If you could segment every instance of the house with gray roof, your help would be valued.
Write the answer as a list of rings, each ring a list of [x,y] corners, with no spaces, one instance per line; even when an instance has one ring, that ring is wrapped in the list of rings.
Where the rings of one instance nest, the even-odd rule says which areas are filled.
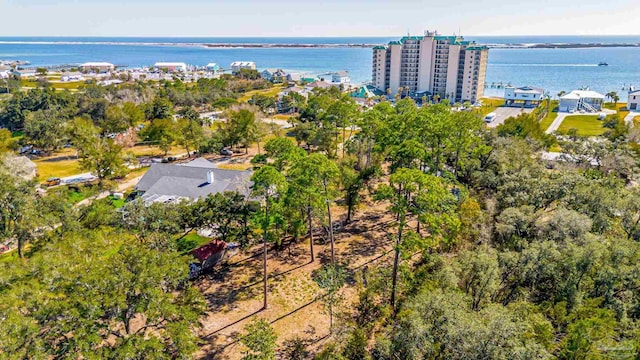
[[[250,194],[252,171],[226,170],[220,169],[206,159],[198,158],[189,163],[183,164],[163,164],[159,163],[153,164],[138,183],[135,189],[142,194],[142,199],[148,204],[155,202],[169,203],[183,200],[192,201],[217,193],[222,193],[227,191],[238,192],[246,196]]]

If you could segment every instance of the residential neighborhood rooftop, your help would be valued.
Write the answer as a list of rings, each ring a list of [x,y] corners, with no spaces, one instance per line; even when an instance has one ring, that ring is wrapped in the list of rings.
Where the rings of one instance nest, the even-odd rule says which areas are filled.
[[[195,200],[212,194],[230,191],[236,191],[248,196],[250,192],[250,184],[251,171],[227,170],[216,168],[214,164],[205,159],[200,158],[186,164],[153,164],[138,183],[135,189],[144,192],[143,199],[147,202],[171,202],[183,199]]]

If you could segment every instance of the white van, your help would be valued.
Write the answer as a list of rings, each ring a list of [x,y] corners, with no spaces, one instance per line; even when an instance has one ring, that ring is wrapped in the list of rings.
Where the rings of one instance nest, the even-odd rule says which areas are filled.
[[[493,112],[487,114],[484,120],[486,123],[490,123],[495,120],[495,119],[497,116],[497,114]]]

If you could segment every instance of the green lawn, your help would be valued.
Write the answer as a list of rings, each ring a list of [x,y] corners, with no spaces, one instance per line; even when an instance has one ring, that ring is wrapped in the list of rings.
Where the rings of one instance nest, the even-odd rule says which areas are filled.
[[[557,112],[549,111],[545,117],[541,119],[540,124],[540,128],[544,131],[546,131],[551,124],[556,118],[558,114]]]
[[[58,89],[77,90],[86,83],[82,81],[78,82],[51,82],[49,83],[53,88]],[[22,87],[31,88],[36,88],[40,85],[35,81],[25,80],[21,80]]]
[[[109,199],[110,200],[113,207],[117,209],[122,208],[125,204],[125,200],[123,197],[122,199],[114,197],[115,196],[110,196]]]
[[[478,100],[478,101],[482,103],[481,107],[476,109],[475,111],[480,115],[483,117],[492,112],[498,107],[504,106],[505,102],[505,100],[501,98],[482,98]]]
[[[256,90],[250,91],[246,93],[237,100],[240,102],[248,102],[251,97],[256,94],[260,94],[271,97],[275,97],[283,88],[283,84],[280,84],[275,86],[268,89],[260,90]]]
[[[590,115],[575,115],[571,116],[567,116],[564,120],[560,126],[558,130],[559,133],[567,133],[571,129],[576,129],[578,135],[585,136],[597,136],[601,135],[605,133],[607,129],[603,127],[603,121],[598,120],[598,116]]]
[[[38,172],[38,176],[40,180],[45,180],[51,177],[65,177],[80,174],[87,171],[81,169],[79,165],[78,160],[74,159],[54,160],[38,159],[33,161],[37,166]]]
[[[15,260],[18,259],[18,254],[16,250],[12,251],[11,251],[1,254],[0,255],[0,263],[7,263]]]
[[[210,243],[211,239],[198,235],[196,232],[193,231],[176,241],[177,243],[178,251],[185,253],[195,249],[205,244]]]

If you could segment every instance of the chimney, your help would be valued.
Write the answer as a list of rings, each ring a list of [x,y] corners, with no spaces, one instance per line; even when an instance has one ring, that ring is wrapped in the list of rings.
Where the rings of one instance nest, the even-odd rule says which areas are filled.
[[[214,175],[213,170],[212,172],[211,170],[207,172],[207,182],[208,184],[212,184],[214,181]]]

